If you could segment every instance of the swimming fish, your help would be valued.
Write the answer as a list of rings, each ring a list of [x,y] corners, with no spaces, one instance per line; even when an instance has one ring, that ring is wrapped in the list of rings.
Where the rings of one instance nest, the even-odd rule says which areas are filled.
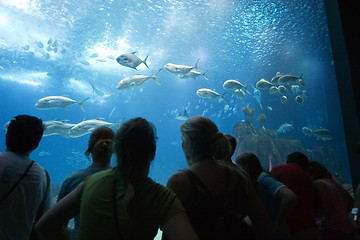
[[[186,74],[178,74],[178,77],[185,79],[188,78],[192,78],[194,79],[201,75],[203,75],[206,80],[208,80],[208,79],[205,74],[208,72],[206,71],[202,73],[199,71],[193,69]]]
[[[79,123],[73,126],[70,130],[68,136],[74,138],[80,137],[82,136],[92,132],[95,129],[99,127],[105,126],[109,127],[116,126],[117,129],[121,128],[120,127],[120,125],[123,120],[124,119],[120,119],[117,123],[110,123],[102,120],[102,118],[98,118],[96,119],[86,120]]]
[[[250,93],[247,88],[248,83],[245,83],[245,85],[241,84],[239,81],[235,80],[228,80],[223,83],[223,88],[226,90],[234,90],[238,89],[239,90],[243,88],[250,94]]]
[[[278,92],[278,88],[275,86],[271,86],[269,90],[269,94],[274,95],[272,94],[277,94]]]
[[[302,74],[299,76],[295,76],[290,74],[286,74],[286,75],[281,76],[278,81],[279,84],[289,84],[289,83],[297,81],[298,79],[302,79],[303,78],[303,74]]]
[[[264,79],[259,80],[256,84],[256,87],[259,89],[271,89],[269,88],[275,85],[269,82]]]
[[[278,88],[278,93],[282,94],[283,95],[287,94],[288,92],[285,86],[282,85],[278,86],[277,90]]]
[[[198,59],[194,67],[184,65],[180,65],[169,63],[164,66],[165,69],[172,73],[183,75],[187,74],[188,73],[195,68],[196,69],[197,69],[197,65],[200,59]]]
[[[36,102],[35,106],[37,109],[44,110],[55,108],[62,108],[66,110],[67,110],[67,107],[77,103],[80,107],[83,112],[85,112],[84,107],[83,109],[83,104],[89,97],[86,98],[78,102],[72,99],[62,96],[50,96],[42,98]]]
[[[281,125],[276,131],[279,133],[284,133],[289,131],[293,129],[293,125],[288,123],[285,123]]]
[[[245,98],[245,94],[243,90],[241,89],[235,89],[234,92],[239,98],[244,99]]]
[[[220,95],[220,94],[212,90],[205,88],[201,88],[203,89],[199,89],[196,93],[199,97],[204,98],[208,98],[216,100],[216,99],[220,97],[221,98],[222,98],[225,103],[226,103],[225,99],[223,97],[226,92],[224,92],[224,93]]]
[[[280,99],[282,104],[283,104],[287,103],[288,99],[285,95],[280,98],[282,99]]]
[[[89,81],[92,87],[93,91],[94,92],[98,95],[100,96],[104,96],[105,95],[104,92],[103,92],[98,88],[93,85],[92,81]]]
[[[271,79],[271,83],[275,84],[278,83],[279,78],[283,75],[279,72],[277,72],[275,76]]]
[[[177,120],[185,121],[189,119],[190,118],[186,110],[185,108],[183,114],[180,113],[178,117],[177,115],[175,118]]]
[[[146,81],[150,79],[154,79],[155,82],[160,85],[160,84],[157,79],[157,75],[162,69],[161,67],[153,76],[137,75],[132,76],[124,79],[119,82],[116,87],[118,91],[125,90],[126,90],[136,86],[142,87],[142,84]]]
[[[302,130],[303,133],[307,136],[313,136],[317,138],[318,141],[320,139],[324,141],[331,140],[332,140],[332,135],[330,131],[324,128],[320,128],[315,130],[311,130],[311,129],[307,127],[303,127]]]
[[[263,109],[261,101],[261,93],[259,89],[258,88],[254,88],[254,95],[253,95],[255,99],[259,104],[261,109]]]
[[[71,128],[75,126],[75,124],[66,123],[65,121],[51,121],[54,122],[50,124],[45,122],[44,121],[45,127],[43,135],[43,136],[58,135],[60,135],[66,138],[67,138]]]
[[[131,53],[124,53],[117,57],[116,61],[121,65],[132,68],[136,70],[137,70],[136,68],[142,63],[144,63],[147,68],[149,68],[146,62],[148,56],[143,60],[142,60],[134,54],[137,52],[133,52]]]
[[[295,101],[300,105],[302,105],[304,101],[304,99],[300,96],[298,94],[295,98]]]

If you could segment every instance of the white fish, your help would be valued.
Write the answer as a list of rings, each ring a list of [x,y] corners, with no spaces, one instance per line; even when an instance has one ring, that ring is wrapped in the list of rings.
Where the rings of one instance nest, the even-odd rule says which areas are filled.
[[[271,79],[271,83],[275,84],[278,83],[279,78],[283,75],[279,72],[277,72],[275,76]]]
[[[46,126],[44,131],[43,136],[58,135],[60,135],[66,138],[67,138],[71,128],[75,126],[75,124],[69,124],[65,122],[60,121],[56,121],[59,122],[56,124],[46,125],[46,121],[45,123],[45,127]]]
[[[250,94],[250,93],[247,88],[247,84],[249,83],[245,83],[245,85],[241,84],[239,81],[235,80],[228,80],[223,83],[223,88],[226,90],[234,90],[238,89],[239,90],[243,88]]]
[[[279,133],[283,133],[287,132],[291,130],[293,130],[293,125],[288,123],[285,123],[281,125],[276,131]]]
[[[116,86],[117,90],[121,91],[122,90],[126,90],[136,86],[142,87],[142,84],[146,81],[150,79],[154,79],[155,82],[160,85],[160,84],[157,79],[157,75],[162,69],[161,67],[153,76],[137,75],[132,76],[121,80]]]
[[[278,93],[279,93],[283,95],[288,94],[288,91],[285,86],[281,85],[276,89],[278,89]]]
[[[165,69],[172,73],[183,75],[185,75],[195,68],[196,70],[199,60],[200,59],[198,59],[194,67],[184,65],[180,65],[169,63],[164,66]]]
[[[199,89],[196,93],[199,97],[204,98],[208,98],[216,100],[217,98],[221,97],[225,103],[226,103],[225,99],[223,97],[225,93],[225,92],[221,95],[218,93],[212,90],[205,88],[201,88],[203,89]]]
[[[235,90],[234,91],[234,92],[239,98],[244,99],[245,98],[245,94],[243,90],[241,89],[237,89]]]
[[[92,81],[89,81],[92,87],[93,91],[94,92],[98,95],[100,96],[104,96],[105,95],[104,92],[103,92],[98,88],[93,85]]]
[[[110,113],[108,118],[110,119],[111,118],[113,114],[116,109],[116,106],[115,106]]]
[[[269,94],[274,95],[272,94],[277,94],[278,92],[278,88],[276,86],[272,86],[271,88],[270,86],[269,93]]]
[[[330,131],[324,128],[320,128],[315,130],[311,130],[311,129],[307,127],[303,127],[302,130],[303,133],[308,136],[310,135],[316,137],[318,141],[320,139],[324,141],[331,140],[332,140],[332,135]]]
[[[185,108],[183,114],[180,113],[179,116],[175,117],[176,121],[177,120],[185,121],[190,118]]]
[[[95,119],[83,121],[73,126],[70,130],[68,135],[73,138],[80,137],[89,133],[90,133],[95,129],[99,127],[105,126],[109,127],[116,126],[117,129],[121,128],[120,127],[120,125],[123,120],[123,119],[120,120],[116,123],[111,123],[101,120],[101,118],[96,118],[98,119]]]
[[[77,103],[80,106],[81,110],[85,112],[84,107],[83,109],[83,104],[89,97],[86,98],[78,102],[72,99],[62,96],[47,96],[49,97],[40,98],[35,105],[36,108],[39,109],[43,110],[57,108],[62,108],[66,110],[67,110],[67,107]]]
[[[137,70],[137,67],[142,63],[144,63],[147,68],[149,68],[146,62],[148,56],[143,60],[142,60],[134,54],[136,53],[134,52],[130,53],[124,53],[117,57],[116,61],[121,65],[132,68],[136,70]]]
[[[271,83],[270,82],[265,80],[266,79],[262,79],[260,80],[256,83],[256,87],[259,89],[271,89],[269,88],[275,85]]]
[[[178,77],[185,79],[187,78],[191,78],[196,79],[198,76],[203,75],[206,80],[208,80],[208,79],[205,74],[208,72],[206,71],[202,73],[199,71],[192,69],[191,71],[186,74],[178,74]]]
[[[262,104],[261,97],[261,93],[259,89],[258,88],[254,88],[254,95],[253,95],[255,99],[259,104],[261,109],[263,109]]]

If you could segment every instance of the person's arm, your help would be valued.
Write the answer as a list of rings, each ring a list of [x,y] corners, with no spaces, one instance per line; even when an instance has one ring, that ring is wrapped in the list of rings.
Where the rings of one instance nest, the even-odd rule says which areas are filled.
[[[181,202],[185,202],[187,199],[189,192],[189,182],[186,176],[186,173],[182,172],[183,171],[179,171],[175,173],[169,178],[169,179],[167,183],[167,187],[171,189],[177,196]]]
[[[283,186],[279,188],[275,194],[275,198],[278,203],[279,201],[279,210],[277,218],[275,223],[274,230],[275,233],[279,233],[285,236],[289,236],[288,218],[291,212],[295,207],[296,206],[297,198],[296,194],[286,186]]]
[[[68,232],[64,226],[67,221],[80,213],[80,206],[81,200],[76,188],[75,190],[70,193],[51,208],[40,218],[38,222],[35,226],[35,232],[39,235],[40,239],[58,240],[70,240]]]
[[[166,222],[164,224],[163,228],[163,232],[169,240],[197,240],[199,239],[196,233],[192,227],[185,212],[186,211],[183,211],[178,213],[172,217]]]

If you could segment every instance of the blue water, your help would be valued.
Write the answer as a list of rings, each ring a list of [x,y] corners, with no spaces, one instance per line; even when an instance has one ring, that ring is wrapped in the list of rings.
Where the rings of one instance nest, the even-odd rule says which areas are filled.
[[[114,123],[122,118],[127,119],[138,116],[145,117],[156,125],[159,138],[157,152],[150,174],[153,179],[164,184],[172,173],[187,166],[181,148],[179,129],[180,121],[173,118],[186,109],[190,116],[203,115],[212,119],[222,132],[232,133],[234,123],[246,119],[240,109],[244,106],[255,107],[254,123],[258,127],[262,127],[255,119],[261,112],[267,115],[266,128],[277,130],[282,123],[293,123],[293,130],[278,135],[283,138],[302,140],[305,147],[310,149],[320,145],[328,146],[336,150],[346,170],[344,178],[349,182],[348,163],[344,133],[325,10],[323,0],[289,1],[244,1],[212,0],[184,1],[165,0],[159,1],[47,1],[3,0],[0,4],[0,123],[1,127],[14,116],[21,114],[35,115],[46,121],[58,118],[77,124],[85,119],[102,118],[106,121]],[[229,79],[236,79],[244,85],[247,81],[252,94],[257,81],[263,78],[269,81],[277,72],[298,75],[303,74],[306,85],[301,88],[308,91],[309,96],[302,105],[297,104],[292,95],[286,104],[281,104],[279,96],[270,95],[266,90],[261,90],[263,110],[253,96],[246,93],[245,99],[236,98],[229,90],[224,97],[228,105],[221,100],[201,99],[195,94],[199,88],[208,88],[223,94],[222,84]],[[65,138],[60,135],[44,136],[39,147],[31,156],[49,171],[53,183],[60,184],[69,173],[89,165],[89,161],[83,155],[87,147],[88,135],[77,138]],[[151,75],[168,63],[193,66],[200,59],[198,67],[202,72],[206,71],[207,81],[202,75],[195,79],[182,79],[163,69],[158,76],[159,86],[152,80],[145,82],[143,88],[137,87],[120,92],[115,88],[120,79],[137,74]],[[66,109],[38,110],[34,105],[41,98],[52,95],[67,96],[77,101],[90,97],[84,104],[85,114],[76,104]],[[148,55],[149,70],[144,64],[139,64],[138,71],[120,65],[114,60],[123,52],[135,52],[142,60]],[[322,127],[331,131],[333,139],[326,142],[307,137],[300,131],[303,126],[315,129]],[[106,95],[100,96],[93,92],[90,81]],[[4,138],[6,131],[1,129],[0,147],[5,150]]]

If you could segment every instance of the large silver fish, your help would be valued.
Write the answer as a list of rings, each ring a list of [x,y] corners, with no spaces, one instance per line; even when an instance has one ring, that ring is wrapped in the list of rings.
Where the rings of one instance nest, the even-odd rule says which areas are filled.
[[[284,133],[289,131],[293,129],[293,125],[288,123],[285,123],[281,125],[276,131],[279,133]]]
[[[235,80],[228,80],[223,83],[223,88],[226,90],[234,90],[238,89],[239,90],[243,88],[249,93],[250,93],[247,88],[247,84],[249,83],[245,83],[245,85],[241,84],[239,81]]]
[[[53,121],[48,121],[44,122],[45,127],[44,131],[43,136],[58,135],[60,135],[66,138],[67,138],[71,128],[75,126],[75,124],[71,124],[67,123],[66,124],[67,120],[51,120]]]
[[[121,91],[122,90],[126,90],[136,86],[142,87],[142,84],[146,81],[150,79],[154,79],[155,82],[160,85],[159,81],[158,83],[157,77],[158,73],[163,69],[161,67],[153,76],[137,75],[132,76],[121,80],[116,86],[117,90]]]
[[[83,109],[83,104],[89,97],[78,102],[72,99],[62,96],[50,96],[42,98],[36,102],[35,107],[38,109],[44,110],[56,108],[62,108],[66,110],[67,110],[67,107],[77,103],[80,106],[81,110],[85,112],[84,107]]]
[[[196,79],[198,76],[203,75],[206,80],[208,80],[208,79],[205,74],[207,73],[207,71],[202,73],[199,71],[192,69],[191,71],[186,74],[178,74],[178,77],[185,79],[187,78],[191,78]]]
[[[320,139],[324,141],[331,140],[333,138],[331,133],[328,129],[322,128],[317,129],[315,130],[311,130],[311,129],[307,127],[303,127],[302,130],[302,132],[306,135],[310,135],[316,137],[318,141]]]
[[[124,53],[117,57],[116,61],[121,65],[129,67],[134,69],[137,70],[136,68],[142,63],[144,63],[147,68],[149,68],[146,62],[148,56],[143,60],[142,60],[134,54],[136,53],[134,52],[130,53]]]
[[[197,69],[197,65],[199,61],[199,59],[198,59],[194,67],[190,66],[182,65],[180,65],[169,63],[164,66],[165,69],[172,73],[183,75],[185,75],[189,73],[189,72],[195,68],[196,69]]]
[[[269,89],[273,86],[275,85],[271,83],[270,82],[265,80],[266,79],[262,79],[260,80],[256,83],[256,87],[259,89]]]
[[[208,98],[213,99],[215,100],[219,98],[219,97],[222,98],[225,103],[226,103],[225,99],[223,97],[225,93],[224,91],[224,93],[220,95],[220,94],[212,90],[205,88],[201,88],[203,89],[199,89],[196,93],[199,97],[204,98]]]
[[[71,128],[68,135],[69,135],[69,137],[75,138],[80,137],[92,132],[95,129],[99,127],[105,126],[109,127],[116,126],[117,129],[121,128],[120,127],[120,125],[123,119],[120,120],[116,123],[111,123],[101,120],[101,118],[96,118],[98,119],[95,119],[83,121],[77,124]]]
[[[286,75],[281,76],[278,81],[279,84],[289,84],[289,83],[297,81],[298,79],[302,79],[303,78],[303,74],[302,74],[299,76],[295,76],[290,74],[286,74]]]
[[[175,118],[177,120],[185,121],[189,119],[190,118],[186,110],[185,108],[183,114],[180,113],[178,117],[177,115]]]

